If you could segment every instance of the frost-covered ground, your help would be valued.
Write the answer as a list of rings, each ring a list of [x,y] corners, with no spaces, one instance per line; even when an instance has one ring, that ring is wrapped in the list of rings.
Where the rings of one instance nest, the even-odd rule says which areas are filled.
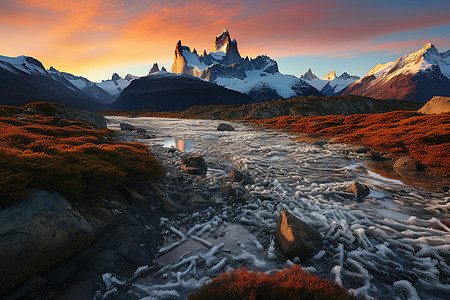
[[[110,117],[110,128],[118,129],[119,122],[131,123],[156,135],[156,139],[143,139],[138,141],[148,144],[154,153],[166,166],[168,178],[181,178],[180,157],[192,154],[203,154],[209,169],[207,176],[202,178],[186,175],[189,193],[197,193],[206,206],[183,210],[178,214],[160,220],[161,230],[168,238],[159,250],[158,269],[141,266],[132,277],[111,272],[103,275],[107,292],[98,293],[99,298],[183,298],[210,279],[226,271],[244,266],[266,272],[281,269],[297,263],[310,272],[336,281],[364,298],[391,299],[446,299],[450,291],[450,232],[439,220],[449,220],[449,194],[433,193],[404,185],[398,181],[386,179],[372,172],[362,173],[356,167],[363,164],[364,158],[348,152],[349,146],[325,143],[324,147],[291,141],[285,133],[264,130],[237,123],[232,124],[237,130],[232,132],[216,132],[218,120],[196,120]],[[311,259],[290,261],[277,251],[273,241],[273,234],[280,210],[286,210],[320,231],[324,241],[323,249]],[[344,191],[355,179],[369,186],[372,192],[363,202],[356,202]],[[230,170],[234,167],[245,172],[254,180],[254,184],[243,186],[231,183]],[[169,152],[161,143],[172,138],[184,140],[192,150]],[[239,196],[240,201],[231,201],[225,195],[225,188]],[[122,138],[131,141],[136,139],[137,133],[125,133]]]

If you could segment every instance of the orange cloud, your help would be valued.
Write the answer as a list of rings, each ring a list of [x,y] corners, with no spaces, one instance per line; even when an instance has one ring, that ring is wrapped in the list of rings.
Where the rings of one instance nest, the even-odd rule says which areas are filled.
[[[275,57],[298,55],[352,55],[369,51],[388,50],[397,51],[395,47],[409,47],[426,40],[414,38],[401,42],[385,42],[383,37],[404,32],[418,31],[441,26],[449,26],[448,12],[450,8],[448,2],[436,0],[440,6],[424,3],[426,14],[419,4],[404,5],[401,9],[392,5],[411,3],[400,0],[396,2],[383,0],[372,3],[362,1],[342,0],[304,1],[292,0],[276,1],[238,0],[224,1],[187,0],[161,1],[119,0],[19,0],[0,3],[0,37],[2,41],[2,55],[16,56],[23,54],[36,57],[47,66],[53,65],[57,68],[77,74],[83,74],[94,70],[171,61],[176,42],[181,39],[182,43],[198,50],[211,50],[213,39],[225,26],[230,30],[232,38],[236,38],[242,55],[255,56],[262,53]],[[450,38],[447,34],[438,41],[449,45]]]

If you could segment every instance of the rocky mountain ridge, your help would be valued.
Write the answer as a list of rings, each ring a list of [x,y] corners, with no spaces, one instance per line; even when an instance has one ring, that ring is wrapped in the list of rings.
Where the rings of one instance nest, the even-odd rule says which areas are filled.
[[[344,89],[349,85],[355,81],[360,79],[359,77],[354,75],[350,75],[346,72],[342,73],[340,76],[336,76],[335,70],[325,75],[323,79],[321,79],[314,74],[311,69],[311,68],[306,72],[299,78],[304,80],[317,89],[323,94],[327,96],[337,96]]]
[[[224,29],[222,33],[215,38],[211,53],[204,52],[200,56],[195,49],[191,52],[190,48],[182,45],[180,40],[176,45],[174,53],[174,61],[171,68],[172,73],[186,74],[202,78],[203,79],[246,94],[253,98],[254,101],[263,101],[276,98],[286,98],[298,95],[321,95],[321,93],[304,81],[292,75],[284,75],[279,72],[278,65],[276,61],[265,55],[261,55],[253,59],[248,57],[242,58],[238,51],[237,42],[234,38],[232,41],[228,30]]]

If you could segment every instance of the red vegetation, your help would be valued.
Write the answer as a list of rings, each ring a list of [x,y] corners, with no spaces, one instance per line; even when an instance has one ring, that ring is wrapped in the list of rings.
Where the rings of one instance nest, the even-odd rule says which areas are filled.
[[[138,143],[120,143],[112,140],[112,131],[105,129],[99,129],[85,123],[66,120],[55,117],[16,115],[4,116],[0,116],[0,206],[4,206],[23,197],[34,189],[44,189],[57,191],[71,200],[94,199],[114,190],[118,185],[137,180],[154,178],[162,173],[162,166],[155,160],[146,146]],[[0,107],[4,112],[6,107]]]
[[[416,161],[428,167],[432,170],[446,174],[450,174],[450,113],[431,115],[423,115],[415,112],[398,111],[379,114],[363,114],[346,116],[340,115],[306,117],[298,116],[287,116],[270,119],[256,120],[250,122],[275,129],[286,130],[297,133],[316,134],[328,137],[337,137],[336,142],[359,144],[367,146],[375,150],[388,152],[399,156],[404,155],[409,155]]]
[[[271,276],[261,272],[248,272],[246,268],[242,268],[219,276],[210,283],[203,286],[201,290],[189,296],[190,300],[211,299],[312,299],[316,300],[325,299],[355,299],[353,296],[349,295],[344,288],[328,280],[321,279],[316,276],[306,272],[298,265],[293,265],[291,268],[282,270]]]

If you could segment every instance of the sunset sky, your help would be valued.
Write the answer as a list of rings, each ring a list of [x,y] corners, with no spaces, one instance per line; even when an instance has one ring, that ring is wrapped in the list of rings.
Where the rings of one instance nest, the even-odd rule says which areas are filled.
[[[376,64],[393,60],[402,54],[420,49],[426,42],[431,42],[442,52],[450,50],[450,0],[390,0],[364,1],[360,0],[272,1],[236,1],[232,0],[222,1],[184,0],[180,1],[106,0],[18,0],[12,1],[0,0],[0,55],[12,56],[27,55],[38,59],[48,68],[52,66],[59,70],[83,76],[95,81],[110,78],[112,73],[142,75],[147,74],[153,63],[157,62],[170,70],[176,43],[180,38],[183,45],[210,52],[215,37],[226,27],[233,38],[237,38],[240,55],[254,57],[260,54],[266,54],[278,61],[281,72],[297,75],[304,73],[309,67],[320,77],[335,68],[338,75],[344,71],[361,76]]]

